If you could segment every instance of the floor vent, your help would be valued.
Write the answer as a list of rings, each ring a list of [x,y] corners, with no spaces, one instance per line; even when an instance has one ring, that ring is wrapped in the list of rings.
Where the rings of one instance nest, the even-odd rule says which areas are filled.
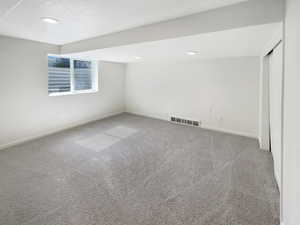
[[[191,126],[200,127],[201,123],[200,121],[197,121],[185,119],[181,118],[175,117],[172,116],[170,120],[171,122],[180,124],[185,125]]]

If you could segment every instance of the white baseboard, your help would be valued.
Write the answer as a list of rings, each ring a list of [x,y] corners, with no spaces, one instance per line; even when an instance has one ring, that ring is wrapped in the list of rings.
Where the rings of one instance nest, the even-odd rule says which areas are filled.
[[[244,132],[237,131],[226,129],[216,127],[206,126],[201,125],[200,127],[204,129],[216,131],[220,132],[227,133],[235,135],[247,137],[257,139],[259,138],[255,135]],[[164,117],[164,116],[156,114],[146,114],[139,112],[135,112],[128,110],[126,110],[127,113],[131,113],[132,114],[146,117],[153,118],[166,121],[169,121],[169,117],[167,116]]]
[[[126,110],[126,114],[127,113],[135,115],[144,117],[148,118],[152,118],[165,121],[168,121],[168,118],[162,117],[161,115],[155,114],[145,114],[143,113],[130,111]]]
[[[212,130],[225,133],[241,136],[257,139],[258,137],[252,134],[246,133],[247,132],[235,131],[233,130],[220,128],[208,126],[200,126],[204,129]]]
[[[121,111],[112,112],[93,118],[92,118],[85,120],[79,121],[70,125],[68,125],[53,129],[34,135],[29,136],[19,139],[13,141],[5,144],[0,145],[0,150],[1,150],[17,145],[36,139],[44,137],[58,132],[76,127],[83,125],[87,123],[99,120],[116,115],[123,113],[124,113],[124,110],[119,110]]]

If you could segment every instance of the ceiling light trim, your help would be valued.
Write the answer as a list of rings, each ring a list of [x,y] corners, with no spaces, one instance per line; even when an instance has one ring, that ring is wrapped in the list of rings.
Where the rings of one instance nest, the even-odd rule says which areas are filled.
[[[193,56],[198,54],[198,52],[196,51],[189,51],[185,53],[188,55]]]
[[[51,24],[57,24],[61,22],[57,19],[52,17],[43,17],[40,19],[44,22]]]

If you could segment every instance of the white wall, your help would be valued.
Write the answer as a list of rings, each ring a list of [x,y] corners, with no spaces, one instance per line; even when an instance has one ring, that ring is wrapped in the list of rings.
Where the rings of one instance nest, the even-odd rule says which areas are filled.
[[[134,113],[164,119],[169,119],[170,115],[175,115],[197,120],[201,120],[204,127],[226,131],[249,136],[257,137],[258,127],[258,105],[259,83],[259,57],[244,57],[240,58],[221,59],[211,60],[193,60],[176,62],[146,63],[138,63],[128,64],[127,68],[126,85],[126,111]]]
[[[270,124],[269,113],[270,115],[269,108],[269,54],[283,39],[283,23],[279,23],[281,24],[273,35],[271,39],[266,45],[263,50],[260,59],[260,76],[259,87],[260,85],[259,98],[259,133],[258,137],[260,146],[261,149],[270,150],[270,131],[269,126]]]
[[[269,137],[271,140],[271,151],[273,156],[274,166],[274,171],[275,175],[278,185],[280,191],[281,191],[282,183],[281,168],[282,170],[282,100],[283,78],[283,47],[281,42],[273,51],[269,56],[269,101],[269,107],[270,117],[269,122],[270,130]]]
[[[299,24],[300,18],[300,0],[287,0],[286,3],[285,40],[285,58],[284,105],[284,136],[283,140],[284,144],[283,169],[283,221],[285,225],[296,225],[300,224],[300,139],[299,141],[300,133],[299,131],[300,127],[300,107],[299,103],[300,95],[300,59],[299,55],[300,51],[300,28]]]
[[[49,97],[47,87],[48,83],[47,70],[47,53],[58,53],[59,50],[57,46],[30,41],[0,36],[0,88],[1,92],[0,99],[0,148],[24,140],[56,131],[62,129],[124,111],[124,86],[126,66],[124,64],[99,62],[99,92],[95,93],[54,97]]]

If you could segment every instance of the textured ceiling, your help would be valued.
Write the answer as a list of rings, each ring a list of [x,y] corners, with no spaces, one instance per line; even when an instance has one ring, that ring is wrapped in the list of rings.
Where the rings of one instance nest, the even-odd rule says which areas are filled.
[[[0,0],[0,34],[55,44],[64,44],[97,36],[139,26],[179,17],[211,9],[241,2],[247,0]],[[53,17],[59,19],[60,23],[56,25],[46,24],[39,19],[42,17]]]
[[[263,49],[274,34],[280,27],[280,23],[269,24],[236,29],[217,32],[209,33],[186,37],[175,39],[164,40],[118,47],[110,48],[75,54],[71,55],[75,57],[95,59],[107,61],[128,63],[135,62],[153,61],[174,60],[184,60],[188,59],[201,58],[205,59],[212,58],[238,57],[245,56],[259,56]],[[185,53],[189,51],[196,51],[198,54],[191,56]],[[141,59],[136,59],[136,57],[141,57]]]

